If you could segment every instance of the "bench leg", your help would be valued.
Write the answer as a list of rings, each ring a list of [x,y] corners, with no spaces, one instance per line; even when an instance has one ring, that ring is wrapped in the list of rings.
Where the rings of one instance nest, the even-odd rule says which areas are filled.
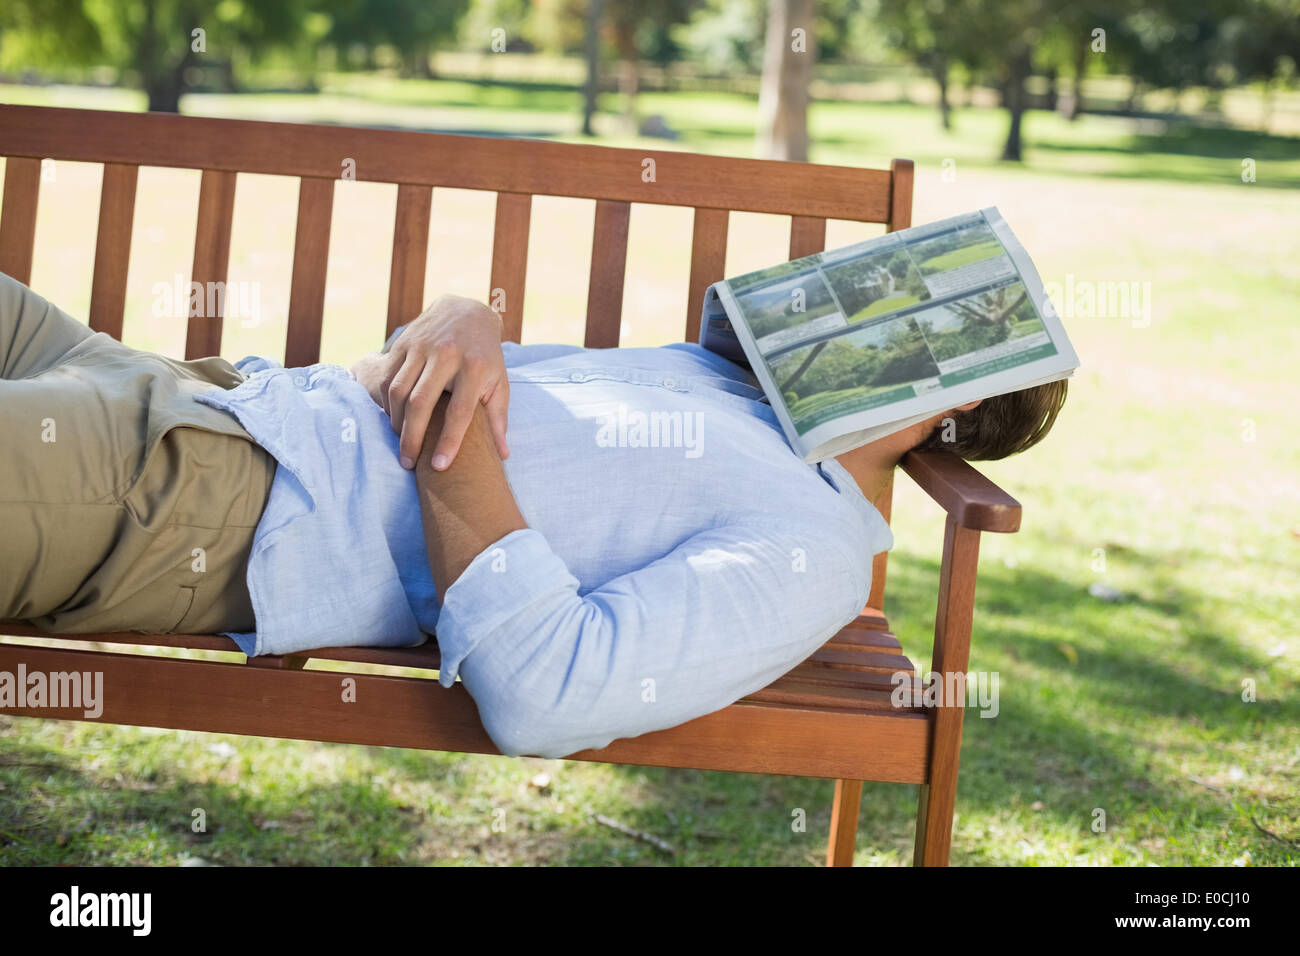
[[[961,708],[941,707],[935,710],[930,758],[931,772],[930,782],[920,786],[914,853],[914,866],[948,866],[954,813],[962,731],[962,712]]]
[[[827,854],[827,867],[852,867],[862,791],[862,780],[836,779]]]
[[[978,562],[979,532],[959,526],[950,515],[946,522],[930,680],[943,681],[941,689],[948,687],[948,675],[966,673],[968,664]],[[921,785],[918,810],[914,864],[920,866],[948,866],[962,735],[965,699],[945,700],[933,709],[928,783]]]
[[[921,784],[919,797],[914,854],[914,866],[948,866],[952,826],[955,805],[957,769],[955,761],[951,766],[951,773],[935,773],[930,784]]]

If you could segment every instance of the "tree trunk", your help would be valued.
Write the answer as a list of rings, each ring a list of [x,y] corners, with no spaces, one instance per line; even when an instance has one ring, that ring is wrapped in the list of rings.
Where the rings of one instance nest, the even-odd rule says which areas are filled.
[[[587,73],[584,88],[584,100],[582,133],[586,136],[594,136],[593,117],[597,110],[599,89],[600,43],[599,31],[602,11],[602,0],[588,0],[586,19],[585,52],[586,68]]]
[[[1070,122],[1076,121],[1083,112],[1082,86],[1089,52],[1089,48],[1087,44],[1080,43],[1077,48],[1071,85],[1071,91],[1064,99],[1061,111]]]
[[[1031,61],[1031,51],[1026,47],[1013,55],[1008,65],[1008,71],[1003,93],[1003,104],[1010,113],[1010,123],[1002,157],[1003,161],[1018,162],[1022,161],[1022,140],[1021,133],[1022,119],[1026,104],[1026,95],[1025,82],[1030,71]]]
[[[812,68],[815,58],[814,0],[769,0],[764,63],[759,102],[758,155],[763,158],[803,161],[808,159],[807,115]],[[796,28],[803,31],[798,42],[793,34]]]
[[[148,111],[153,112],[162,112],[179,113],[179,100],[183,90],[183,83],[179,70],[169,75],[148,77],[145,81],[145,89],[148,99]]]
[[[619,58],[619,86],[623,99],[623,118],[628,131],[632,136],[638,132],[637,109],[637,97],[639,90],[639,55],[635,42],[635,26],[629,19],[619,19],[615,25],[615,35]]]
[[[219,71],[221,78],[223,91],[227,93],[235,93],[239,92],[239,86],[232,57],[225,57],[219,63]]]
[[[1140,109],[1141,101],[1141,81],[1135,78],[1131,82],[1131,86],[1125,107],[1125,111],[1130,114],[1134,114]]]
[[[949,68],[946,58],[936,56],[931,62],[931,71],[938,87],[939,100],[942,128],[947,132],[952,130],[951,113],[952,109],[949,97]]]
[[[184,48],[185,52],[179,60],[172,60],[166,55],[167,44],[160,39],[157,23],[155,0],[148,0],[145,5],[143,26],[138,38],[135,53],[135,65],[146,93],[150,112],[179,113],[179,100],[185,86],[184,74],[193,57],[187,36]]]
[[[790,390],[799,380],[826,346],[828,342],[824,341],[813,346],[809,353],[797,369],[779,387],[782,392]]]

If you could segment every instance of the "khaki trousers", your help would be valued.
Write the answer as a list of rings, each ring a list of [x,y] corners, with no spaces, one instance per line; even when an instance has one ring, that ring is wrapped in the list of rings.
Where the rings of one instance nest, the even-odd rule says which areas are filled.
[[[193,395],[214,386],[235,387],[244,377],[220,357],[183,362],[128,347],[81,324],[12,278],[0,273],[0,620],[22,620],[52,632],[75,633],[119,630],[204,633],[253,630],[255,623],[245,578],[253,534],[267,500],[276,465],[229,414],[194,402]]]

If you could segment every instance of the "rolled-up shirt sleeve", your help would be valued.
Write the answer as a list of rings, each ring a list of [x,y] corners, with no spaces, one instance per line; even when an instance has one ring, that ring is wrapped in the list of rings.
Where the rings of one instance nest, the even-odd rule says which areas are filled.
[[[798,664],[858,614],[867,600],[871,578],[871,545],[851,554],[842,537],[790,526],[781,531],[758,521],[701,531],[658,560],[581,595],[579,583],[536,529],[515,530],[479,554],[445,593],[436,629],[443,660],[440,682],[449,687],[459,675],[477,705],[486,730],[503,754],[557,757],[678,724],[722,708],[772,682]]]

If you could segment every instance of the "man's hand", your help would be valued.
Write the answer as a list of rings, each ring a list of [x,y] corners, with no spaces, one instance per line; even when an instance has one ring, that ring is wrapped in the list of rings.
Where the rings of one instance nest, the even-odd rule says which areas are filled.
[[[501,319],[495,311],[472,299],[444,294],[406,327],[387,353],[368,356],[353,366],[352,372],[389,416],[394,430],[400,434],[400,456],[403,467],[413,468],[424,441],[435,406],[445,391],[451,392],[444,423],[432,453],[432,468],[442,471],[455,459],[478,404],[485,408],[496,449],[502,460],[510,455],[506,442],[509,388],[501,345]]]

